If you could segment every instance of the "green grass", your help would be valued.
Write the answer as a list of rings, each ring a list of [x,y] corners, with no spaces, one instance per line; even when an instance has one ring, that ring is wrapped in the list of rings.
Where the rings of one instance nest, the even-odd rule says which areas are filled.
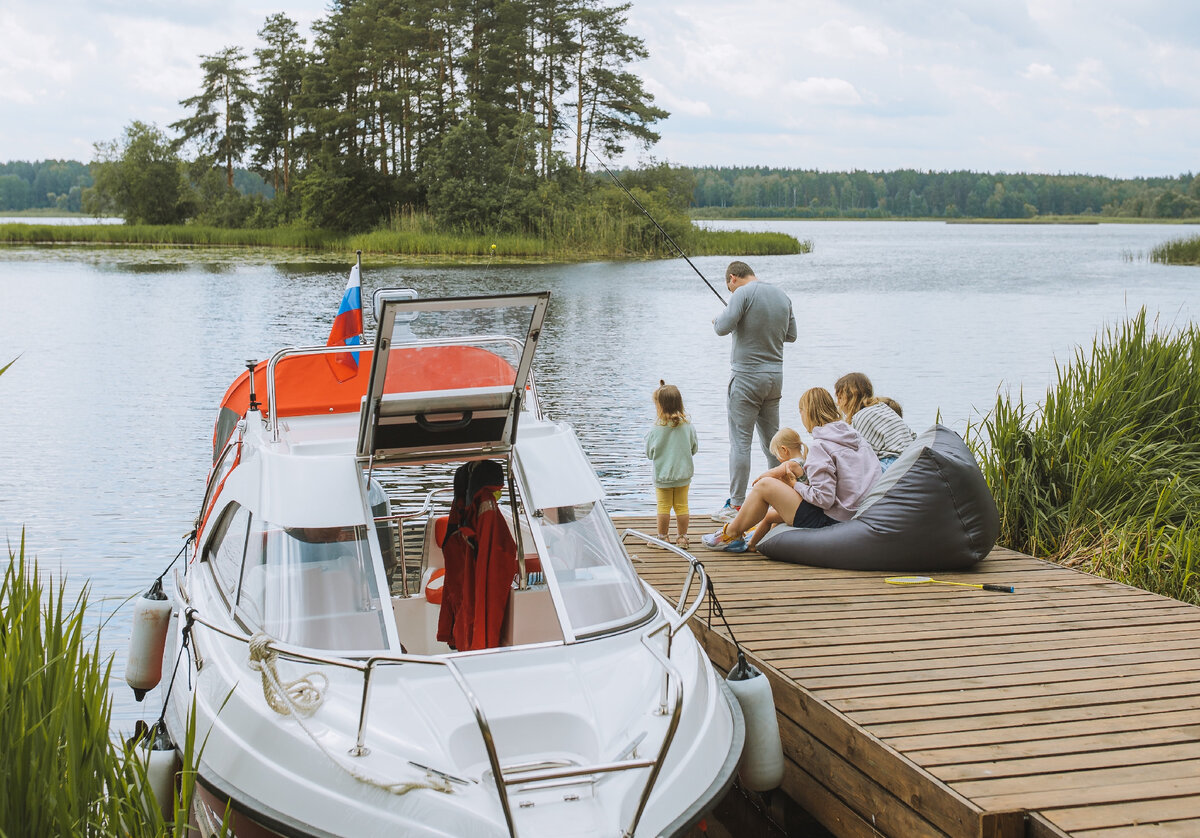
[[[351,253],[356,250],[379,255],[416,258],[443,257],[536,262],[671,257],[678,254],[643,217],[606,212],[594,207],[579,214],[557,213],[543,220],[547,234],[502,235],[439,231],[426,216],[411,213],[394,217],[390,223],[370,233],[351,235],[289,227],[261,229],[232,229],[192,226],[0,224],[0,243],[33,245],[62,244],[211,247],[215,246],[287,248],[326,252]],[[810,252],[812,245],[784,234],[689,229],[680,232],[676,242],[690,255],[768,255]]]
[[[1028,407],[1022,397],[999,396],[994,411],[967,433],[1001,513],[1000,544],[1193,604],[1200,604],[1200,579],[1197,575],[1200,525],[1200,328],[1194,325],[1167,333],[1149,323],[1144,312],[1097,338],[1089,350],[1079,349],[1070,365],[1059,367],[1057,379],[1041,406]]]
[[[1186,265],[1200,265],[1200,236],[1191,236],[1168,241],[1154,247],[1151,251],[1150,257],[1151,261],[1165,264]]]
[[[185,769],[173,821],[167,824],[145,783],[141,748],[131,751],[111,739],[111,699],[107,690],[113,659],[101,656],[98,633],[86,629],[87,588],[72,602],[61,578],[56,585],[44,579],[35,562],[26,561],[24,536],[17,551],[9,547],[9,563],[0,587],[0,742],[4,743],[0,765],[0,834],[7,838],[51,836],[190,836],[187,815],[194,789],[194,768]],[[195,731],[192,726],[183,744],[185,765],[194,767]]]

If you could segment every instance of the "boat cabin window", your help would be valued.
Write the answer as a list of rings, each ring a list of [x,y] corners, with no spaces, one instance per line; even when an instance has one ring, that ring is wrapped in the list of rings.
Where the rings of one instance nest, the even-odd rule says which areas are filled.
[[[283,527],[264,522],[252,533],[236,610],[241,621],[282,641],[305,647],[329,650],[374,650],[386,647],[387,642],[378,587],[372,565],[365,526],[309,527]]]
[[[219,586],[228,598],[232,601],[237,584],[247,543],[247,538],[251,516],[248,510],[236,503],[231,503],[223,512],[205,551],[204,559],[209,562]]]
[[[542,509],[537,518],[546,547],[549,561],[558,584],[569,620],[577,638],[616,629],[637,619],[649,607],[649,601],[608,516],[600,501]]]

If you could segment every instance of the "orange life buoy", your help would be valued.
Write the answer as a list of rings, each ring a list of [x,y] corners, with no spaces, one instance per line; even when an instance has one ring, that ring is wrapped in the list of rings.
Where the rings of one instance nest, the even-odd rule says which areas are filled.
[[[433,571],[426,583],[424,591],[427,602],[440,605],[442,601],[445,572],[445,568],[438,568]]]

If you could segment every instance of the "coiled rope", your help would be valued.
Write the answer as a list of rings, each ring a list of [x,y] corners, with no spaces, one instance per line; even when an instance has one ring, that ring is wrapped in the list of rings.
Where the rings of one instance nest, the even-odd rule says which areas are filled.
[[[450,782],[426,770],[424,781],[390,782],[365,774],[330,751],[307,726],[304,721],[322,705],[329,681],[323,673],[314,671],[286,683],[281,680],[276,667],[278,655],[271,646],[273,638],[259,631],[249,641],[249,666],[261,674],[264,697],[270,707],[280,715],[293,717],[321,752],[325,754],[333,763],[359,781],[397,795],[420,789],[427,789],[448,794],[453,792]]]

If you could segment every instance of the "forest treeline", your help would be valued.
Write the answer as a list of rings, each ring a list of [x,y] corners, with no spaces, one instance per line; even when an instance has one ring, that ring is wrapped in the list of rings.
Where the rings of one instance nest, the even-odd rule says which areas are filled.
[[[901,170],[886,172],[822,172],[807,170],[730,167],[658,167],[667,171],[632,176],[632,182],[651,186],[670,180],[669,195],[687,200],[697,215],[727,217],[856,217],[1031,218],[1039,216],[1076,215],[1122,218],[1172,219],[1200,217],[1200,176],[1123,179],[1084,175],[1053,175]],[[51,210],[82,212],[84,192],[94,184],[88,165],[77,161],[0,162],[0,211]],[[277,191],[258,174],[239,166],[232,170],[238,201],[263,213]],[[621,170],[619,177],[630,178],[632,173]]]
[[[923,171],[910,169],[881,172],[841,172],[749,167],[709,167],[694,169],[693,205],[706,217],[876,217],[1017,219],[1051,215],[1092,215],[1115,218],[1200,218],[1200,177],[1188,173],[1175,177],[1121,179],[1075,174],[1066,175]]]

